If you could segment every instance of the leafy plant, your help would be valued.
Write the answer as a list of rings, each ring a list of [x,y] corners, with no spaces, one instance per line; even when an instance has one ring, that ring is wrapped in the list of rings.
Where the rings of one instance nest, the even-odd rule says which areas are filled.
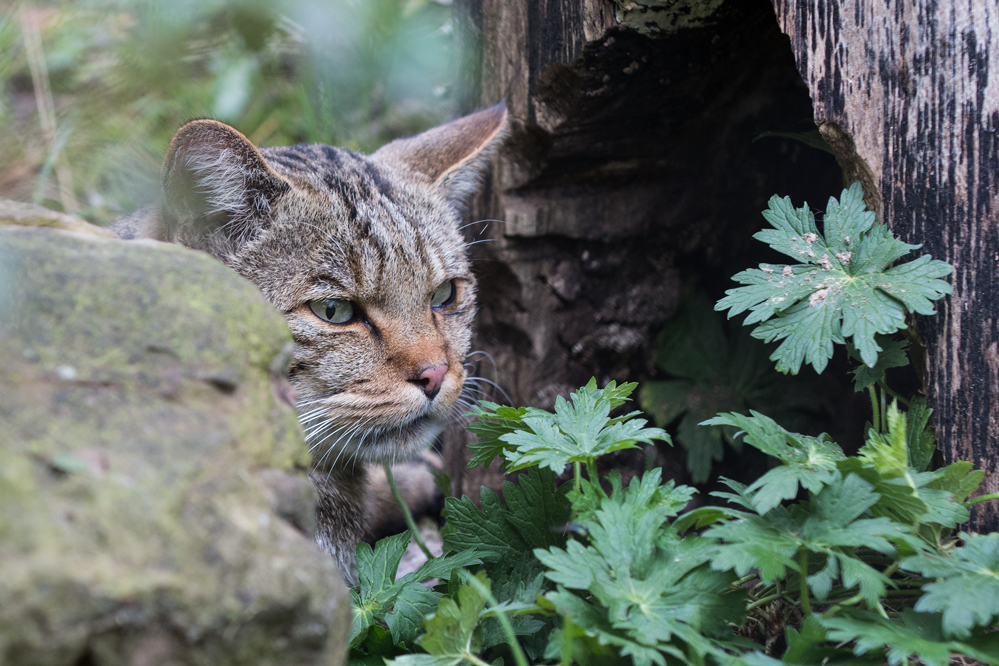
[[[402,666],[581,664],[770,666],[780,664],[904,664],[913,656],[928,664],[947,664],[954,654],[999,665],[999,536],[956,532],[972,504],[992,496],[968,500],[984,476],[966,462],[931,470],[932,434],[924,401],[877,405],[863,448],[850,457],[827,435],[809,436],[788,430],[760,412],[724,412],[706,421],[705,427],[732,428],[733,437],[771,457],[775,467],[748,486],[724,479],[729,491],[714,494],[727,504],[686,510],[695,490],[662,480],[659,468],[625,482],[618,473],[596,479],[596,459],[613,451],[669,437],[632,413],[612,417],[636,385],[598,387],[592,382],[556,405],[555,412],[482,403],[476,409],[474,464],[488,464],[498,456],[506,469],[523,473],[503,488],[504,500],[483,488],[481,507],[466,498],[447,498],[443,555],[395,582],[394,572],[410,535],[401,535],[358,550],[359,573],[351,661]],[[889,393],[876,358],[860,383],[882,402]],[[888,338],[878,342],[888,365],[898,362],[904,346]],[[572,465],[574,482],[555,487],[556,474]]]
[[[745,328],[724,327],[706,294],[698,290],[687,297],[657,340],[656,366],[673,378],[644,383],[640,391],[640,403],[661,428],[677,422],[675,440],[687,450],[687,467],[694,483],[703,483],[708,480],[713,462],[722,460],[724,442],[740,451],[741,443],[735,438],[736,428],[717,424],[702,426],[703,422],[720,412],[745,412],[749,409],[765,410],[789,425],[803,425],[807,419],[807,409],[822,403],[821,392],[816,390],[815,383],[777,373],[767,358],[766,346],[752,338]]]
[[[860,183],[855,183],[837,200],[831,197],[824,218],[824,235],[816,226],[814,216],[807,206],[795,209],[789,198],[772,197],[763,215],[773,228],[758,232],[754,237],[769,244],[771,248],[804,263],[788,265],[765,264],[739,273],[732,278],[745,286],[730,290],[716,306],[716,310],[729,310],[729,318],[749,310],[745,325],[760,323],[751,335],[765,341],[784,340],[771,356],[779,371],[797,374],[804,360],[821,373],[832,355],[833,343],[843,343],[850,337],[864,364],[873,368],[882,349],[875,340],[875,334],[891,334],[905,327],[904,313],[934,314],[931,302],[953,292],[949,284],[940,279],[953,271],[948,264],[925,255],[907,263],[891,266],[896,260],[921,246],[907,244],[895,238],[884,224],[874,224],[874,213],[865,210]]]

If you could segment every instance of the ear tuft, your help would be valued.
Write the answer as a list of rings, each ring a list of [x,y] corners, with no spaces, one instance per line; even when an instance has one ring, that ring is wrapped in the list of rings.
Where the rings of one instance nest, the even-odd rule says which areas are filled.
[[[492,157],[508,134],[509,128],[508,114],[505,102],[493,106],[431,129],[413,137],[395,140],[375,152],[372,157],[386,163],[406,168],[423,176],[440,187],[451,202],[462,209],[476,189]]]
[[[164,197],[162,206],[167,239],[210,252],[218,256],[231,252],[267,224],[272,203],[291,186],[273,170],[253,144],[234,128],[214,120],[198,119],[187,123],[179,129],[172,139],[165,158],[162,177]]]

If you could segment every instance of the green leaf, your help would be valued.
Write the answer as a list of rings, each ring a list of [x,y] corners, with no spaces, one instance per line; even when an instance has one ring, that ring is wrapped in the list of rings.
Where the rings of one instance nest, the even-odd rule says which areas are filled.
[[[483,401],[471,407],[467,415],[476,418],[465,428],[477,436],[477,440],[468,444],[468,448],[473,452],[467,468],[486,467],[497,457],[502,457],[507,444],[501,440],[501,436],[523,429],[523,417],[531,408],[518,408],[506,407],[487,401]]]
[[[918,456],[920,465],[928,465],[932,454],[932,439],[927,443],[924,431],[929,412],[914,400],[915,412],[919,421],[914,429],[908,422],[907,416],[898,409],[894,400],[887,413],[888,429],[886,433],[869,432],[868,441],[858,454],[859,459],[877,473],[874,477],[859,470],[857,472],[873,483],[882,500],[872,509],[876,515],[885,515],[897,521],[914,525],[921,523],[935,523],[947,528],[952,528],[968,519],[967,509],[944,488],[948,474],[956,474],[954,489],[959,489],[959,480],[964,476],[959,467],[949,472],[918,473],[911,464],[911,456]],[[967,488],[978,487],[973,478]]]
[[[420,583],[437,578],[448,580],[455,569],[466,567],[481,563],[479,556],[474,550],[469,550],[446,555],[433,558],[424,563],[416,572],[408,574],[399,580],[396,584],[406,584],[412,582]]]
[[[505,510],[497,496],[487,488],[483,487],[481,494],[481,509],[468,497],[446,499],[444,512],[446,516],[448,531],[442,534],[445,551],[452,552],[475,551],[484,562],[495,562],[502,557],[512,557],[527,546],[505,518]]]
[[[508,504],[504,507],[497,495],[485,487],[481,491],[481,510],[468,497],[446,499],[445,508],[448,524],[453,530],[443,536],[445,550],[451,552],[473,551],[484,562],[514,561],[522,553],[533,548],[542,548],[565,543],[564,525],[569,521],[571,511],[566,495],[569,486],[563,486],[556,490],[554,476],[550,470],[532,468],[518,478],[519,485],[506,481],[502,490]]]
[[[672,375],[698,381],[704,385],[727,384],[729,379],[729,361],[742,361],[731,356],[731,346],[723,326],[723,320],[713,310],[712,302],[704,291],[696,291],[686,298],[657,339],[656,366]]]
[[[964,654],[991,664],[999,663],[996,659],[961,642],[945,640],[942,636],[939,617],[915,612],[905,608],[900,621],[893,621],[869,612],[853,611],[848,615],[817,620],[827,629],[829,640],[854,642],[854,653],[859,656],[873,652],[887,651],[888,663],[894,666],[903,663],[909,656],[916,656],[929,666],[945,666],[951,662],[951,654]]]
[[[838,528],[855,527],[861,524],[886,525],[890,522],[882,519],[871,519],[857,520],[880,498],[871,485],[856,475],[848,475],[843,479],[837,471],[834,481],[813,497],[812,504],[817,512],[809,520],[813,518],[829,523],[816,531],[820,533],[829,525]],[[890,545],[884,544],[877,548],[882,552],[892,553]],[[874,548],[876,544],[869,542],[863,545]],[[852,545],[840,543],[835,545]]]
[[[833,555],[829,555],[826,560],[826,564],[821,570],[814,574],[807,576],[807,582],[810,589],[817,599],[821,602],[826,600],[834,582],[838,579],[840,574],[839,563],[839,559]]]
[[[875,342],[881,349],[874,367],[869,367],[863,363],[859,353],[852,344],[847,343],[847,349],[850,356],[856,360],[862,362],[860,366],[852,370],[855,377],[854,387],[857,392],[862,391],[875,384],[885,380],[885,373],[888,369],[896,367],[904,367],[909,363],[906,351],[909,345],[907,340],[884,336],[879,334],[875,336]]]
[[[800,486],[814,493],[830,482],[838,461],[845,458],[841,449],[825,435],[816,438],[788,432],[769,417],[750,410],[751,416],[733,413],[721,414],[703,423],[707,425],[727,425],[740,428],[747,443],[776,458],[784,463],[755,481],[746,491],[757,511],[763,515],[784,500],[795,497]]]
[[[872,485],[881,498],[870,510],[875,516],[888,518],[897,523],[915,526],[922,524],[935,523],[948,529],[968,519],[967,509],[949,492],[935,487],[948,474],[944,469],[926,473],[917,473],[910,467],[900,476],[882,476],[871,461],[858,458],[849,458],[838,465],[843,475],[856,474]],[[893,469],[889,463],[883,463],[886,469]]]
[[[668,433],[658,428],[645,428],[646,420],[633,418],[638,412],[612,419],[608,416],[614,401],[605,396],[604,391],[588,386],[570,395],[569,401],[559,396],[556,401],[554,414],[535,410],[525,415],[522,420],[529,430],[521,430],[501,436],[502,440],[512,446],[503,453],[511,472],[537,465],[560,474],[568,463],[588,463],[603,455],[627,448],[637,448],[636,442],[650,443],[656,439],[669,441]],[[612,396],[619,393],[611,383]],[[628,385],[629,393],[636,385]]]
[[[840,201],[830,198],[825,217],[825,235],[820,234],[808,206],[796,210],[788,198],[772,197],[764,216],[772,227],[753,236],[801,263],[790,265],[765,265],[739,273],[732,279],[746,286],[728,290],[715,309],[729,311],[729,318],[749,310],[745,325],[760,323],[752,335],[767,342],[783,340],[771,357],[780,371],[796,374],[805,361],[821,374],[832,355],[833,345],[850,338],[865,365],[875,368],[881,349],[874,336],[891,334],[905,326],[904,311],[932,315],[932,302],[953,291],[941,278],[953,271],[949,265],[925,255],[911,262],[888,268],[894,261],[918,247],[896,240],[884,225],[874,223],[874,214],[865,210],[859,182],[842,192]]]
[[[568,609],[561,611],[599,640],[615,645],[638,661],[663,664],[663,654],[686,660],[689,651],[702,657],[716,649],[708,636],[727,631],[726,622],[742,619],[742,591],[729,589],[733,575],[707,568],[716,550],[713,540],[691,537],[680,540],[664,522],[690,494],[661,493],[652,482],[659,479],[658,469],[622,489],[619,478],[612,482],[612,494],[579,520],[586,533],[586,541],[570,540],[563,548],[535,549],[534,554],[549,570],[545,576],[561,586],[588,591],[598,607],[569,600],[565,592],[548,593],[547,598]]]
[[[370,629],[376,623],[375,613],[376,605],[363,605],[355,589],[351,591],[352,621],[349,642],[350,647],[354,648],[366,639]]]
[[[657,645],[641,637],[633,638],[624,632],[615,629],[608,619],[606,609],[594,605],[562,589],[545,596],[555,607],[560,615],[570,619],[572,623],[582,629],[586,635],[596,639],[600,645],[609,645],[616,649],[622,657],[630,657],[636,666],[666,666],[665,653],[682,662],[686,661],[686,656],[683,651],[673,645]]]
[[[393,644],[410,644],[424,631],[423,622],[424,617],[434,611],[442,597],[441,593],[435,591],[421,584],[405,586],[396,598],[394,608],[391,613],[386,614],[384,619],[390,630]]]
[[[688,411],[692,392],[696,390],[695,382],[685,379],[654,381],[644,383],[639,394],[639,401],[643,409],[652,415],[657,425],[664,427],[670,424],[683,414]]]
[[[871,429],[866,443],[857,454],[864,461],[874,466],[880,475],[885,478],[894,478],[908,475],[908,443],[906,417],[898,408],[897,401],[893,401],[887,412],[888,429],[886,433],[881,434]]]
[[[885,595],[887,586],[892,582],[883,574],[859,559],[844,555],[835,555],[842,570],[842,579],[843,585],[846,589],[859,588],[859,593],[870,607],[876,606],[881,598]]]
[[[799,631],[789,626],[785,628],[785,639],[788,647],[781,659],[783,664],[810,664],[828,666],[842,664],[846,666],[883,666],[884,660],[880,658],[859,659],[850,651],[835,647],[827,642],[826,630],[821,625],[819,616],[814,615],[805,619]]]
[[[784,420],[800,420],[824,398],[807,381],[782,375],[773,369],[765,346],[752,338],[745,327],[725,327],[723,318],[713,310],[712,302],[703,291],[696,291],[687,297],[658,337],[656,362],[659,368],[675,378],[644,383],[639,395],[641,406],[652,416],[657,426],[665,427],[682,416],[676,432],[676,441],[687,450],[687,467],[695,484],[709,480],[713,462],[722,459],[725,441],[739,449],[734,427],[697,425],[720,412],[746,412],[749,408],[764,409]]]
[[[373,550],[367,543],[358,544],[356,553],[359,583],[357,589],[351,591],[354,611],[350,639],[351,647],[356,647],[367,641],[368,630],[382,620],[389,626],[393,643],[412,642],[421,627],[422,616],[435,607],[441,594],[430,590],[421,583],[434,578],[448,579],[455,569],[482,562],[474,550],[428,560],[418,571],[396,580],[397,569],[411,539],[411,532],[406,532],[377,541]]]
[[[972,463],[965,461],[958,461],[938,471],[933,479],[925,485],[929,488],[943,490],[951,494],[953,501],[962,502],[971,494],[977,491],[986,473],[982,470],[974,470]]]
[[[764,516],[738,512],[734,512],[734,519],[716,524],[705,532],[703,536],[721,541],[711,565],[716,570],[733,570],[741,577],[754,568],[759,569],[760,579],[767,583],[787,577],[787,568],[798,572],[797,554],[800,541],[793,533],[798,527],[782,507],[776,507]]]
[[[923,472],[929,469],[934,454],[936,450],[933,428],[929,420],[933,410],[928,407],[925,397],[918,396],[911,399],[908,408],[908,418],[906,435],[909,463],[917,472]]]
[[[712,411],[701,414],[699,410],[687,412],[683,417],[677,429],[677,438],[687,450],[687,468],[690,472],[692,483],[706,483],[710,478],[710,473],[714,462],[722,461],[724,454],[724,448],[723,444],[726,439],[725,427],[708,427],[700,425],[700,418],[717,412]],[[691,399],[697,399],[697,395],[691,395]]]
[[[678,534],[682,534],[692,527],[698,529],[714,524],[727,518],[734,517],[732,511],[723,507],[706,506],[694,509],[681,515],[673,523],[673,528]]]
[[[367,544],[363,542],[359,543],[356,550],[356,557],[360,600],[365,603],[374,599],[390,588],[394,586],[396,573],[400,562],[407,549],[412,537],[411,533],[407,532],[382,539],[376,543],[374,550]]]
[[[472,462],[487,465],[495,456],[502,456],[510,472],[534,466],[541,466],[560,474],[568,463],[588,463],[605,454],[627,448],[637,448],[636,442],[650,443],[657,439],[669,442],[669,435],[659,428],[644,428],[646,420],[633,418],[639,411],[615,418],[609,418],[609,411],[624,403],[638,384],[631,383],[618,386],[613,381],[602,389],[597,389],[595,378],[571,395],[569,401],[559,396],[556,401],[554,414],[534,408],[516,410],[487,403],[473,409],[471,414],[481,419],[468,428],[483,438],[470,447],[476,452]]]
[[[474,644],[473,635],[486,604],[486,597],[478,592],[471,584],[465,584],[457,591],[458,603],[448,597],[440,599],[435,614],[422,619],[427,633],[419,640],[419,644],[429,655],[406,655],[386,663],[390,664],[416,666],[455,664],[468,660],[468,655],[475,655],[478,651],[479,646]],[[476,578],[489,590],[489,581],[485,574],[479,573]],[[418,656],[422,659],[413,660]]]
[[[787,576],[786,570],[800,571],[796,555],[803,549],[837,559],[835,563],[826,562],[826,567],[808,579],[820,598],[827,593],[838,572],[845,588],[859,587],[867,603],[876,604],[890,582],[884,575],[852,554],[852,549],[866,547],[891,556],[896,552],[889,538],[896,538],[902,528],[887,519],[862,517],[880,498],[869,484],[853,473],[844,479],[837,470],[827,485],[807,503],[795,506],[793,512],[779,506],[762,515],[734,512],[732,519],[717,523],[703,535],[720,541],[711,567],[721,570],[731,569],[742,576],[752,568],[758,568],[761,579],[768,583]]]
[[[999,612],[999,533],[984,535],[961,533],[965,545],[952,551],[949,557],[936,554],[922,554],[904,559],[900,568],[939,580],[926,584],[923,588],[924,593],[915,604],[915,610],[925,612],[943,612],[942,624],[944,635],[967,639],[973,627],[987,625]]]
[[[656,509],[665,509],[664,517],[674,516],[688,504],[697,490],[687,486],[675,486],[673,479],[662,484],[662,468],[655,468],[638,477],[633,477],[627,488],[622,488],[622,476],[615,470],[610,471],[605,480],[611,487],[610,496],[606,495],[599,483],[583,479],[581,492],[570,491],[567,496],[580,521],[595,519],[595,511],[606,503],[627,504],[634,506],[638,516],[645,511]]]
[[[507,643],[508,638],[502,626],[495,617],[487,617],[482,620],[482,650]],[[546,627],[546,622],[534,616],[526,615],[519,615],[508,618],[516,636],[532,636]]]
[[[507,520],[522,538],[529,548],[541,548],[565,544],[565,535],[561,529],[570,519],[571,509],[566,497],[570,485],[555,489],[554,476],[538,468],[518,477],[518,485],[504,484],[504,495],[508,508]]]
[[[389,631],[378,624],[370,628],[366,635],[362,645],[358,647],[352,647],[349,653],[349,665],[354,666],[384,666],[384,659],[398,654],[398,648],[393,642]]]

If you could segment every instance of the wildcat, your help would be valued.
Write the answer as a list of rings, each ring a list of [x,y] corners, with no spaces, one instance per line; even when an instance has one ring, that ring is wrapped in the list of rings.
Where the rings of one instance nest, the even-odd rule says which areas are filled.
[[[355,546],[367,529],[365,463],[399,462],[417,455],[441,432],[462,391],[477,289],[459,227],[465,206],[507,130],[507,111],[502,103],[414,136],[393,141],[369,156],[322,144],[258,148],[235,129],[215,120],[194,120],[181,127],[172,139],[163,164],[161,203],[117,222],[112,228],[121,238],[149,237],[207,251],[257,285],[273,305],[285,315],[296,344],[289,374],[313,456],[312,479],[318,491],[317,544],[333,556],[345,580],[352,580]]]

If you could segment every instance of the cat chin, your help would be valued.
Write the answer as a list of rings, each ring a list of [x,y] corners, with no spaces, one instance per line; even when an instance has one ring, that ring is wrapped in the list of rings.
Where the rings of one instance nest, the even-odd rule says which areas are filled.
[[[338,441],[332,449],[320,447],[313,451],[313,468],[319,471],[327,471],[332,467],[351,467],[359,463],[400,463],[413,459],[426,449],[445,428],[446,420],[425,414],[402,426],[353,435],[346,441]]]
[[[416,457],[430,446],[438,435],[444,430],[445,422],[425,417],[398,431],[386,433],[366,442],[360,454],[367,462],[380,464],[388,462],[394,464],[408,461]]]

